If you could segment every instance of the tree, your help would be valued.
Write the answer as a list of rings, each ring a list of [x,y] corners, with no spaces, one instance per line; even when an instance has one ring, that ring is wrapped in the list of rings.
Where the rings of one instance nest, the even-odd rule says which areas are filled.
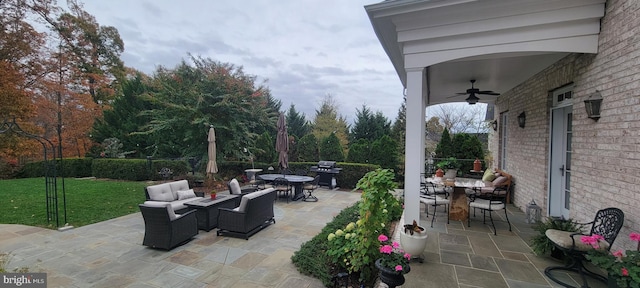
[[[251,150],[255,157],[254,161],[258,162],[269,163],[276,161],[277,154],[275,150],[275,139],[269,132],[263,132],[258,138],[255,145],[255,149]]]
[[[442,158],[455,157],[454,152],[452,140],[450,136],[448,128],[444,128],[441,139],[437,146],[435,150],[436,156],[436,158]]]
[[[340,141],[336,135],[336,133],[331,133],[329,136],[324,138],[321,142],[319,146],[320,150],[320,160],[330,160],[340,162],[344,161],[344,153],[342,148],[340,144]]]
[[[358,139],[354,141],[356,142],[351,142],[350,145],[346,161],[352,163],[370,163],[369,157],[371,156],[371,149],[369,141],[366,139]]]
[[[311,130],[311,126],[309,122],[305,118],[304,114],[300,114],[295,108],[295,105],[291,104],[287,114],[286,113],[286,118],[288,130],[289,135],[294,135],[298,139],[299,139],[308,134]]]
[[[152,119],[147,115],[142,115],[142,112],[153,108],[151,102],[146,99],[148,91],[148,87],[143,81],[146,77],[140,73],[122,83],[122,95],[115,99],[110,109],[104,111],[103,118],[97,120],[94,124],[91,134],[92,140],[101,143],[108,138],[116,138],[120,139],[125,151],[137,151],[137,157],[143,158],[152,153],[151,148],[154,142],[147,136],[134,133],[141,131],[146,124]]]
[[[357,139],[365,139],[369,141],[373,141],[380,138],[384,135],[388,135],[392,132],[390,128],[391,124],[385,116],[379,110],[375,114],[364,104],[361,109],[356,109],[356,119],[354,125],[351,130],[350,137],[350,141],[353,141]]]
[[[300,139],[297,144],[298,156],[298,161],[305,162],[316,162],[320,160],[319,156],[318,143],[317,139],[314,134],[307,134]]]
[[[428,114],[440,119],[440,123],[452,133],[454,134],[468,132],[474,132],[478,133],[483,132],[487,132],[487,125],[483,123],[486,110],[486,105],[463,105],[455,103],[450,103],[448,104],[442,104],[429,107]]]
[[[338,106],[331,95],[326,95],[319,110],[316,110],[316,114],[313,123],[312,133],[315,135],[317,139],[323,139],[335,133],[343,150],[348,147],[348,126],[345,118],[338,115]]]
[[[391,134],[393,139],[397,141],[400,155],[404,156],[406,136],[406,96],[405,96],[402,103],[395,120],[391,129]]]
[[[371,146],[371,150],[370,154],[372,157],[371,163],[380,165],[383,168],[392,169],[396,169],[398,165],[397,148],[397,142],[387,135],[383,135],[383,136],[373,142]]]
[[[206,135],[209,125],[213,125],[216,131],[218,159],[226,159],[230,160],[247,159],[242,149],[246,147],[251,150],[256,145],[257,131],[273,131],[274,136],[278,112],[269,105],[270,92],[266,86],[256,86],[255,76],[245,74],[242,69],[231,64],[190,56],[194,66],[190,66],[184,61],[172,70],[160,66],[154,75],[147,99],[152,102],[154,108],[143,112],[143,115],[150,117],[150,121],[139,134],[152,138],[156,157],[179,157],[204,155],[208,144]]]

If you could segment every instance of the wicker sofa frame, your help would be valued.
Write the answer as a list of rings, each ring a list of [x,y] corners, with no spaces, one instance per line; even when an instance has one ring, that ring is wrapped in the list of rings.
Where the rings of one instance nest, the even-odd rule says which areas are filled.
[[[174,219],[170,216],[166,207],[156,207],[138,204],[143,217],[145,225],[145,232],[143,245],[153,248],[157,248],[166,250],[170,250],[191,240],[198,232],[196,214],[196,210],[191,210],[180,215]]]
[[[223,208],[219,208],[218,223],[218,228],[217,235],[225,235],[247,239],[251,236],[268,226],[275,223],[273,204],[276,198],[276,192],[272,187],[242,196],[239,206],[233,209]],[[246,202],[243,208],[242,201]]]

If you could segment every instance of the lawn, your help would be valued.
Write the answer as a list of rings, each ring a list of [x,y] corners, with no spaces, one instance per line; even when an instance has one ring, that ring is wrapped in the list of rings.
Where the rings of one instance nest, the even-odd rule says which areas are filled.
[[[99,222],[140,211],[137,204],[144,202],[145,198],[144,192],[145,182],[65,178],[64,181],[66,194],[67,222],[71,225],[77,227]],[[47,223],[46,210],[45,183],[44,178],[28,178],[24,179],[0,180],[0,224],[20,224],[52,228],[56,228],[55,220]],[[61,181],[59,177],[58,182],[58,189],[60,226],[65,224],[64,220]]]

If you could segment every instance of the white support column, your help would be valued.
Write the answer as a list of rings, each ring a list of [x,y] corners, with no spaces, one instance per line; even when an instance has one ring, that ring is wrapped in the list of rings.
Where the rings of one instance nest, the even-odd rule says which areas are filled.
[[[404,218],[405,224],[411,224],[413,220],[420,222],[420,204],[419,200],[420,186],[420,174],[424,168],[424,164],[425,119],[424,121],[425,110],[423,94],[425,87],[423,69],[407,69],[406,124],[405,159],[405,168],[404,199],[405,203]]]

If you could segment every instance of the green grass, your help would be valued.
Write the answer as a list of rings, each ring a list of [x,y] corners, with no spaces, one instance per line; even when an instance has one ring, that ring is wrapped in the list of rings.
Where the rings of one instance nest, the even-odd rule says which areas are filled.
[[[144,192],[145,182],[64,178],[66,195],[67,221],[70,225],[77,227],[99,222],[140,211],[137,204],[143,203],[145,199]],[[0,180],[0,220],[1,224],[20,224],[50,228],[56,228],[55,219],[48,223],[46,214],[45,178],[27,178],[24,179]],[[59,221],[61,226],[65,224],[63,211],[62,182],[59,177],[58,182]]]

